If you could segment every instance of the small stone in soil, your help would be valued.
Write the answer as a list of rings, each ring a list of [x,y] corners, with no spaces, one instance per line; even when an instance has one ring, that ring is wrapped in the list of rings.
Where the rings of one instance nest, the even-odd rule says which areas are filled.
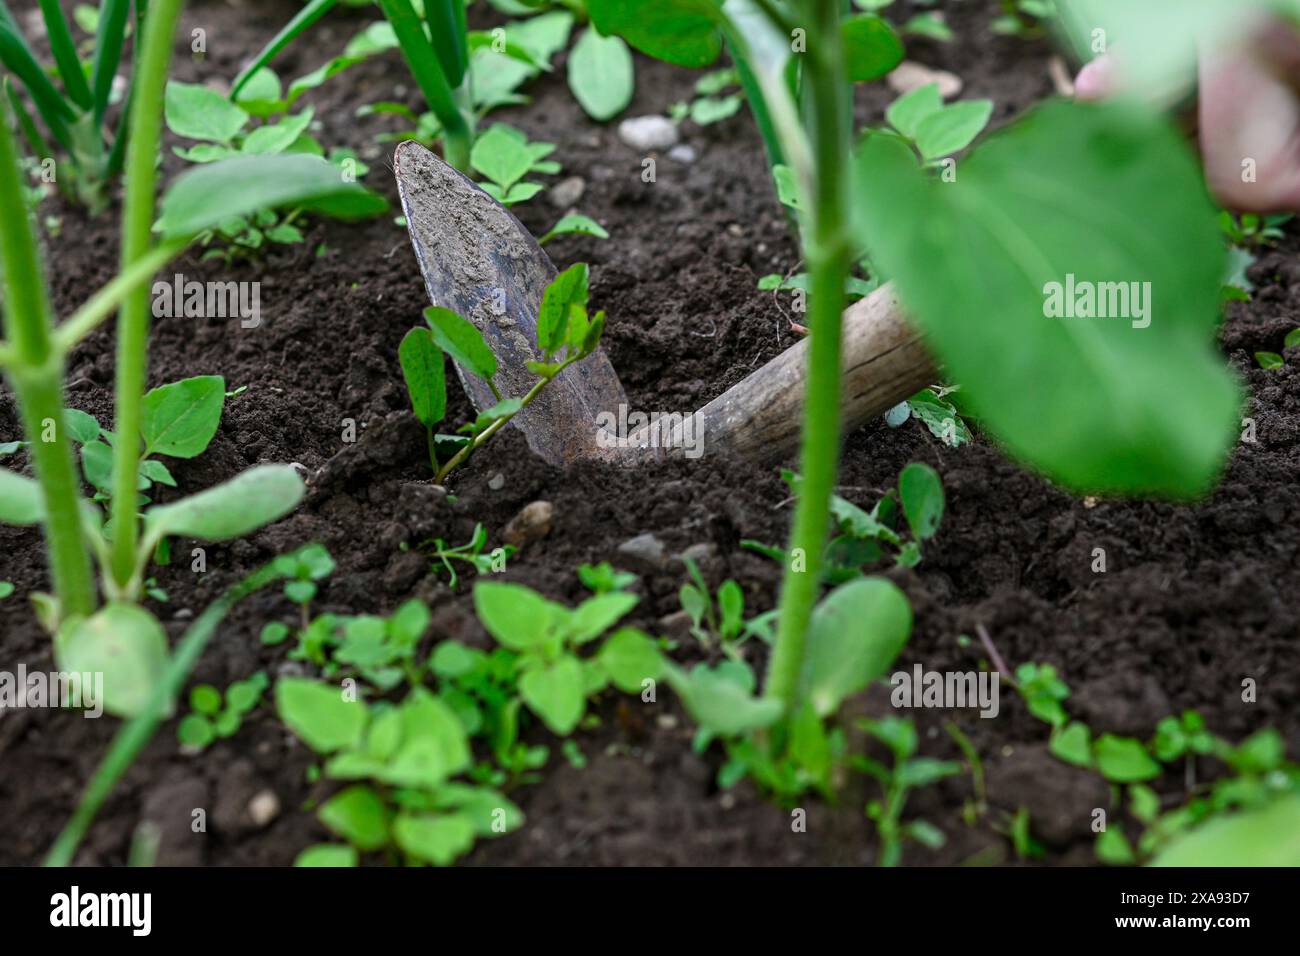
[[[505,479],[503,473],[498,472],[489,479],[488,484],[489,489],[495,491],[501,490],[505,484]]]
[[[910,60],[901,62],[887,77],[887,83],[896,93],[904,94],[932,83],[938,83],[941,96],[946,99],[959,95],[963,87],[963,82],[959,76],[949,72],[933,69]]]
[[[256,794],[248,803],[248,814],[254,825],[260,829],[266,826],[279,815],[281,807],[278,796],[272,790],[264,790]]]
[[[551,531],[554,509],[553,505],[548,501],[540,500],[529,503],[507,524],[502,534],[503,540],[508,544],[518,548],[543,537]]]
[[[636,536],[620,544],[617,550],[618,556],[626,563],[651,572],[661,570],[667,560],[664,546],[654,534],[648,532]]]
[[[657,115],[648,115],[627,119],[621,122],[618,128],[619,138],[632,149],[644,152],[655,151],[668,149],[677,143],[679,138],[677,126],[666,117]]]
[[[671,159],[676,162],[688,165],[694,163],[698,158],[698,154],[695,148],[688,144],[679,144],[670,149],[667,155]]]
[[[580,176],[570,176],[553,185],[548,193],[548,199],[556,208],[567,209],[576,205],[581,199],[585,191],[585,180]]]

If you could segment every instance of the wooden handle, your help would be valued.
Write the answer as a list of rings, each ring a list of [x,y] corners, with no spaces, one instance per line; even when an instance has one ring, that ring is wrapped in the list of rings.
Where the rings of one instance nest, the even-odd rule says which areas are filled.
[[[622,442],[608,433],[598,438],[597,456],[628,466],[663,457],[697,457],[701,454],[729,454],[765,463],[787,456],[799,446],[809,342],[805,338],[693,414],[675,421],[667,419],[641,427]],[[844,313],[842,353],[842,405],[844,433],[855,430],[936,380],[936,369],[918,334],[907,324],[892,285],[886,284],[848,308]]]

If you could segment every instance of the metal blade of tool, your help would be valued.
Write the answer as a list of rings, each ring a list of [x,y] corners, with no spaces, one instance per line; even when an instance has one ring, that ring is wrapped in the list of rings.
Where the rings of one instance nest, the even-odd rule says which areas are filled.
[[[503,397],[522,397],[537,381],[525,362],[544,360],[536,345],[536,323],[543,292],[556,273],[554,265],[519,220],[459,172],[418,143],[409,140],[398,145],[393,158],[399,194],[412,243],[430,301],[473,322],[499,360],[495,384]],[[595,455],[598,413],[615,413],[628,400],[603,348],[589,357],[569,367],[511,420],[525,435],[531,449],[550,464],[561,465]],[[458,375],[475,409],[481,412],[497,403],[488,385],[456,365]]]

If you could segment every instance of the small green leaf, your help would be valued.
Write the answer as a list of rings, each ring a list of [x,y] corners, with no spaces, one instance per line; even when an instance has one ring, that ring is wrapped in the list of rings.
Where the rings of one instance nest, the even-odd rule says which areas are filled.
[[[497,123],[476,139],[470,155],[470,163],[473,168],[504,192],[523,178],[533,166],[534,158],[527,148],[526,141],[507,127]]]
[[[549,231],[539,238],[539,245],[544,245],[551,240],[561,235],[572,234],[590,235],[602,239],[609,239],[609,233],[598,223],[589,217],[579,214],[564,215]]]
[[[1150,780],[1160,775],[1161,771],[1160,765],[1150,757],[1141,742],[1135,739],[1104,734],[1095,741],[1094,754],[1098,771],[1111,782],[1128,783]]]
[[[65,420],[68,431],[74,442],[83,445],[99,438],[101,429],[97,420],[92,416],[84,412],[74,409],[65,409]]]
[[[1091,735],[1088,727],[1081,722],[1076,721],[1056,730],[1049,741],[1049,750],[1053,755],[1066,762],[1078,766],[1088,768],[1092,767]]]
[[[413,328],[407,332],[399,347],[399,360],[416,420],[430,429],[443,420],[446,408],[446,390],[444,353],[435,343],[432,333],[426,328]]]
[[[220,376],[197,376],[152,389],[144,396],[141,429],[146,445],[145,455],[157,453],[184,459],[196,457],[207,448],[218,428],[225,400],[225,380]]]
[[[293,866],[298,867],[321,867],[336,868],[355,867],[359,864],[357,851],[352,846],[329,844],[316,844],[302,851],[295,860]]]
[[[215,90],[200,85],[169,81],[166,86],[164,101],[164,114],[167,126],[172,132],[181,137],[225,144],[240,132],[249,119],[248,113]]]
[[[662,675],[664,668],[663,658],[655,642],[642,632],[633,628],[621,628],[609,637],[603,644],[599,653],[598,660],[614,685],[625,693],[640,693],[645,680],[657,681]]]
[[[712,669],[705,664],[696,665],[686,676],[675,670],[668,670],[668,678],[687,710],[704,731],[723,737],[732,737],[769,726],[780,718],[783,709],[780,701],[753,696],[752,687],[737,679],[736,668],[726,667],[725,662]]]
[[[912,625],[912,609],[905,595],[895,584],[883,578],[860,578],[839,586],[815,608],[810,626],[802,684],[804,696],[812,701],[819,716],[824,717],[834,713],[846,697],[863,689],[871,681],[883,676],[906,644]]]
[[[585,709],[584,676],[582,666],[578,659],[569,655],[564,655],[555,662],[534,667],[524,672],[519,679],[520,695],[531,710],[539,716],[551,731],[565,737],[575,728]]]
[[[1300,347],[1300,327],[1288,333],[1284,339],[1284,348]]]
[[[605,36],[620,35],[637,49],[650,56],[676,65],[697,68],[710,65],[718,58],[722,47],[722,39],[718,28],[719,12],[716,4],[710,0],[588,0],[587,9],[595,28]]]
[[[292,510],[302,498],[305,490],[302,480],[292,467],[279,465],[262,465],[251,469],[224,483],[174,503],[153,507],[145,515],[145,540],[156,541],[164,537],[178,536],[208,541],[222,541],[240,537],[277,520]]]
[[[456,814],[439,816],[401,813],[394,822],[392,829],[394,840],[402,850],[419,860],[439,866],[449,865],[472,847],[475,839],[475,825],[466,815]]]
[[[588,299],[588,286],[589,276],[587,264],[579,262],[559,273],[550,283],[544,293],[538,316],[537,330],[538,346],[549,355],[559,349],[566,339],[574,310],[584,310]]]
[[[360,742],[368,717],[367,707],[363,701],[345,699],[343,690],[339,686],[302,678],[285,677],[277,681],[275,692],[277,712],[284,723],[316,752],[325,753],[356,746]]]
[[[325,803],[318,811],[318,817],[325,826],[357,848],[364,851],[379,850],[389,843],[389,813],[382,799],[369,787],[362,785],[353,785],[341,791]]]
[[[921,122],[944,108],[943,100],[938,83],[931,83],[913,90],[894,101],[886,110],[886,118],[892,127],[910,139],[914,139]]]
[[[497,369],[497,359],[476,326],[453,311],[438,307],[425,308],[424,316],[428,323],[434,342],[465,370],[488,382],[495,376]]]
[[[594,596],[586,600],[572,611],[568,619],[566,628],[568,639],[577,644],[582,644],[599,636],[633,609],[639,601],[638,595],[625,592],[616,592]]]
[[[43,495],[39,485],[36,481],[6,469],[0,469],[0,521],[10,525],[25,526],[35,524],[41,521],[44,515]]]
[[[479,619],[491,635],[500,643],[511,650],[525,651],[543,642],[568,615],[567,609],[546,599],[530,589],[521,585],[495,582],[478,582],[474,588],[474,604]]]
[[[906,466],[900,475],[899,484],[900,499],[906,520],[916,538],[924,540],[933,536],[937,530],[943,514],[945,505],[944,493],[940,477],[932,467],[923,463],[914,462]]]
[[[902,42],[890,24],[880,17],[872,14],[860,14],[841,21],[841,35],[844,51],[846,76],[853,82],[877,80],[890,72],[903,60],[904,50]]]
[[[1283,367],[1285,363],[1283,356],[1277,353],[1268,351],[1259,351],[1254,353],[1257,362],[1262,369],[1270,370]]]
[[[96,440],[87,443],[81,447],[82,469],[88,483],[98,489],[106,491],[111,488],[113,452],[111,447],[104,442]]]
[[[167,668],[168,648],[166,635],[158,621],[145,610],[133,604],[110,603],[88,618],[71,618],[63,624],[55,640],[56,659],[61,670],[83,674],[103,674],[103,707],[106,712],[122,717],[132,717],[144,710]]]
[[[1198,867],[1230,867],[1253,866],[1300,867],[1300,796],[1293,793],[1277,797],[1263,806],[1226,816],[1216,816],[1170,843],[1152,862],[1152,866]]]
[[[927,116],[919,123],[914,137],[919,151],[926,160],[934,160],[959,151],[969,145],[988,123],[992,113],[993,103],[988,100],[957,102]]]
[[[190,714],[181,719],[177,728],[177,737],[180,744],[187,747],[202,749],[210,745],[217,737],[213,724],[207,717],[199,714]]]
[[[15,591],[14,585],[8,581],[0,581],[0,600],[3,600],[11,596]]]
[[[1117,866],[1132,865],[1136,863],[1137,859],[1132,847],[1126,836],[1116,823],[1101,832],[1097,837],[1094,847],[1097,859],[1104,864]]]
[[[200,684],[192,688],[190,694],[190,708],[203,715],[212,716],[218,713],[222,706],[222,695],[218,689],[210,685]]]
[[[634,85],[634,69],[631,55],[623,40],[615,36],[601,36],[593,27],[584,30],[570,51],[568,62],[568,84],[575,98],[589,116],[598,121],[608,120],[626,108],[631,101]]]

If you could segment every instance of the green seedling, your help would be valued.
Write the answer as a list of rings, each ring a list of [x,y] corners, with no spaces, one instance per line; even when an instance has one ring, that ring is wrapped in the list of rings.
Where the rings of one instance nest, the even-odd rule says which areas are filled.
[[[1258,351],[1253,354],[1260,368],[1266,370],[1273,370],[1284,367],[1285,363],[1284,357],[1278,353],[1267,351]]]
[[[798,682],[797,708],[793,722],[782,723],[784,709],[779,699],[755,695],[757,680],[746,662],[728,658],[715,666],[700,664],[687,671],[669,664],[666,677],[699,727],[695,745],[700,750],[720,739],[729,757],[719,772],[719,786],[729,786],[745,776],[786,804],[810,788],[832,796],[842,772],[845,752],[843,730],[831,723],[844,700],[883,676],[901,651],[911,632],[912,612],[905,595],[892,583],[882,578],[860,578],[837,587],[820,602],[812,618],[806,663]]]
[[[680,123],[688,119],[700,126],[708,126],[734,116],[744,104],[744,95],[740,88],[740,74],[735,68],[708,72],[696,82],[694,88],[695,98],[690,101],[677,101],[669,107],[668,115],[675,122]]]
[[[598,565],[584,564],[577,569],[577,574],[582,584],[597,595],[625,590],[637,581],[637,577],[634,573],[617,571],[609,562],[602,562]]]
[[[10,581],[0,581],[0,600],[4,600],[13,595],[15,591],[15,587]]]
[[[850,766],[874,779],[881,786],[882,796],[867,803],[866,814],[875,824],[881,843],[878,861],[880,866],[891,867],[900,863],[904,840],[912,840],[930,849],[940,849],[946,841],[943,831],[921,819],[903,822],[902,815],[910,792],[961,772],[961,765],[955,762],[916,756],[918,741],[914,722],[910,719],[887,717],[879,719],[860,719],[857,727],[886,746],[892,755],[892,766],[887,766],[865,755],[850,758]]]
[[[46,129],[43,135],[15,86],[6,77],[4,94],[35,157],[55,170],[57,148],[67,169],[57,171],[55,181],[69,196],[99,213],[108,203],[107,184],[123,172],[133,104],[139,97],[137,90],[143,72],[137,63],[136,82],[127,88],[115,126],[107,121],[108,108],[117,102],[114,85],[127,34],[133,25],[128,0],[107,0],[98,12],[94,45],[88,70],[83,61],[60,5],[42,0],[40,7],[56,70],[41,64],[6,3],[0,2],[0,61],[22,87]],[[137,22],[144,15],[137,10]],[[63,89],[55,85],[56,75]]]
[[[557,237],[564,235],[583,235],[603,239],[609,238],[609,233],[598,223],[589,217],[579,214],[565,214],[548,231],[537,239],[539,246],[543,246]]]
[[[598,347],[605,323],[605,312],[588,317],[588,266],[579,262],[558,274],[543,293],[537,328],[537,344],[546,360],[526,362],[528,370],[538,377],[534,385],[520,398],[503,398],[493,382],[498,362],[476,325],[447,309],[432,306],[423,312],[429,327],[412,329],[399,346],[399,359],[415,416],[426,429],[429,457],[438,484],[502,429],[520,411],[528,406],[556,376],[573,364],[591,355]],[[457,435],[435,435],[435,428],[446,415],[445,355],[449,355],[464,370],[489,384],[498,404],[481,412],[475,421],[462,426]]]
[[[483,179],[480,183],[481,188],[504,206],[510,206],[530,199],[545,187],[541,184],[524,180],[529,174],[554,175],[561,171],[559,163],[546,159],[555,149],[555,144],[540,142],[529,142],[523,133],[505,124],[496,123],[476,139],[470,155],[470,165]]]
[[[891,427],[898,428],[910,418],[915,417],[936,437],[950,447],[956,448],[972,440],[971,432],[954,404],[947,400],[948,396],[958,391],[959,387],[936,387],[922,390],[886,414],[886,422]]]
[[[191,689],[189,698],[191,713],[181,720],[177,728],[178,739],[182,746],[192,750],[203,750],[218,739],[230,737],[237,733],[246,715],[257,707],[270,682],[265,673],[259,671],[250,678],[232,683],[223,695],[217,688],[206,684],[197,685]]]
[[[1047,25],[1056,15],[1055,0],[1001,0],[1002,12],[990,23],[990,29],[995,33],[1029,39],[1044,35]]]
[[[487,545],[487,533],[482,524],[477,523],[469,543],[451,548],[442,538],[434,539],[431,545],[422,545],[430,551],[431,556],[436,562],[434,567],[447,571],[450,587],[455,589],[460,579],[454,562],[468,564],[478,575],[503,572],[509,559],[517,553],[518,549],[509,545],[497,547],[485,554],[483,550]]]
[[[274,694],[280,719],[324,760],[323,776],[348,784],[318,808],[320,822],[351,846],[353,854],[336,845],[328,850],[318,847],[298,865],[345,865],[364,852],[384,852],[392,861],[412,865],[448,865],[472,848],[477,839],[498,836],[518,828],[524,820],[519,808],[497,791],[456,779],[471,768],[472,758],[468,737],[456,714],[436,696],[419,686],[412,689],[400,704],[366,703],[336,685],[298,678],[280,678]]]
[[[566,45],[575,17],[566,10],[548,12],[484,32],[468,30],[462,0],[428,0],[416,6],[408,0],[378,0],[386,21],[370,25],[349,43],[344,53],[291,84],[285,98],[290,105],[302,92],[385,50],[399,49],[429,109],[422,114],[401,103],[383,101],[369,105],[363,113],[396,116],[411,126],[387,139],[415,139],[427,144],[440,139],[446,162],[468,173],[479,120],[492,109],[528,102],[518,90],[524,83],[552,69],[551,60]],[[569,83],[580,103],[596,119],[607,119],[623,109],[631,96],[632,63],[621,40],[588,30],[579,38],[569,58]],[[265,68],[336,4],[337,0],[311,0],[242,71],[232,84],[231,99],[239,102]]]
[[[312,108],[270,122],[281,106],[279,79],[268,69],[261,70],[244,89],[240,102],[233,102],[209,87],[172,81],[167,84],[164,117],[169,130],[181,138],[198,141],[195,146],[173,149],[177,155],[191,163],[204,164],[232,158],[295,154],[324,157],[326,151],[308,131],[314,118]],[[305,241],[299,225],[303,211],[301,206],[281,214],[269,209],[259,209],[250,215],[231,217],[197,237],[205,248],[218,239],[224,244],[207,250],[202,258],[220,259],[227,265],[237,257],[254,257],[271,244],[296,244]],[[345,181],[358,182],[368,171],[351,150],[334,150],[329,158]],[[267,121],[250,129],[254,115]]]
[[[340,179],[330,163],[311,156],[262,156],[217,162],[179,177],[163,198],[159,218],[154,210],[163,92],[180,0],[156,0],[145,16],[136,47],[138,54],[125,172],[121,273],[56,328],[25,198],[6,104],[0,102],[0,259],[4,271],[5,340],[0,343],[0,363],[18,401],[36,480],[0,468],[0,521],[44,527],[54,594],[37,598],[41,620],[54,636],[55,659],[63,670],[106,672],[104,708],[119,716],[140,713],[167,672],[167,639],[160,623],[138,604],[150,559],[169,537],[211,542],[235,539],[283,516],[297,504],[305,488],[291,466],[263,465],[191,497],[148,508],[142,519],[138,498],[143,453],[191,449],[207,441],[172,401],[189,395],[194,380],[146,397],[149,278],[199,235],[229,217],[282,206],[326,203],[335,215],[371,215],[383,201]],[[118,315],[114,436],[109,479],[110,518],[107,522],[96,504],[81,499],[72,450],[74,427],[92,423],[66,414],[62,401],[67,356],[87,335],[114,312]],[[91,557],[98,560],[105,605],[100,608]],[[0,22],[0,39],[9,36],[7,10]],[[146,464],[148,480],[162,479],[163,472]]]
[[[897,491],[890,491],[868,512],[838,495],[832,495],[830,505],[838,531],[827,547],[825,574],[827,583],[840,583],[861,576],[863,566],[877,562],[892,551],[896,565],[914,567],[922,560],[921,542],[930,538],[937,532],[945,506],[942,484],[936,471],[924,463],[911,463],[901,472]],[[783,563],[793,558],[776,548],[751,540],[744,540],[742,546]],[[802,493],[803,483],[799,475],[784,469],[781,474],[797,499]],[[910,537],[904,537],[904,527],[910,531]]]
[[[682,585],[678,595],[682,608],[692,620],[691,633],[705,646],[715,644],[733,656],[737,651],[736,644],[745,628],[743,589],[736,581],[728,579],[719,586],[715,601],[694,560],[689,557],[682,557],[691,581]]]
[[[474,588],[474,602],[480,621],[499,644],[517,655],[518,687],[521,700],[555,734],[567,737],[586,714],[587,699],[611,684],[626,693],[639,693],[662,676],[665,663],[654,641],[636,628],[622,627],[606,638],[595,656],[581,657],[578,651],[600,638],[638,603],[637,596],[620,591],[593,596],[571,610],[517,584],[480,582]]]
[[[1225,239],[1234,246],[1248,249],[1274,246],[1284,237],[1283,226],[1294,218],[1294,214],[1279,214],[1269,215],[1247,214],[1236,215],[1225,210],[1219,213],[1218,221]]]
[[[925,164],[944,165],[945,158],[968,147],[985,128],[992,114],[993,104],[991,100],[974,100],[945,105],[937,83],[932,83],[912,91],[895,100],[887,110],[886,117],[895,135],[910,146]]]

